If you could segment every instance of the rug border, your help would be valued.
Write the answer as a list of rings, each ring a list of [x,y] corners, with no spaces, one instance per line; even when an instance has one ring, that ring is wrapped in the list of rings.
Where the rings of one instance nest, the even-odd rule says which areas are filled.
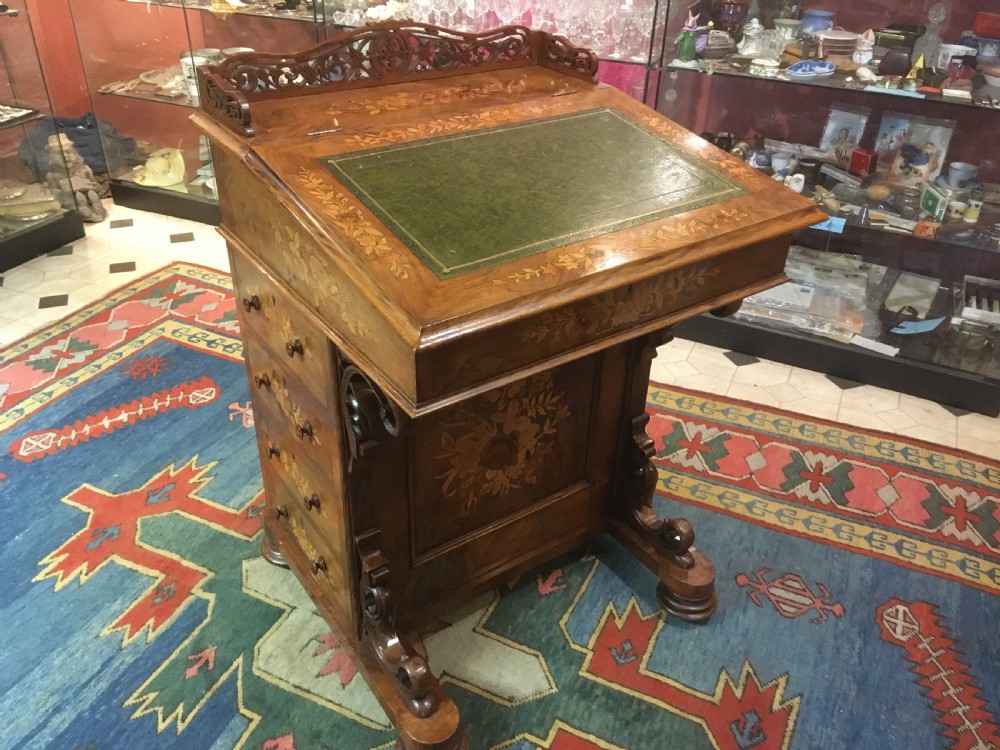
[[[51,322],[0,347],[0,356],[4,355],[14,348],[22,346],[30,339],[42,336],[52,330],[67,323],[69,319],[82,314],[105,303],[108,299],[120,293],[127,288],[149,277],[179,265],[187,266],[211,272],[222,273],[232,278],[231,269],[224,270],[201,264],[179,260],[174,260],[123,283],[99,297]],[[5,364],[1,360],[0,365]]]
[[[651,380],[646,392],[655,387],[667,390],[676,390],[692,396],[713,399],[723,399],[741,406],[767,410],[805,421],[810,420],[824,425],[838,427],[895,441],[914,445],[930,451],[941,452],[944,448],[953,455],[988,464],[1000,472],[1000,460],[974,453],[966,449],[936,444],[924,439],[908,437],[877,429],[857,426],[820,417],[815,417],[799,413],[786,409],[757,403],[743,399],[658,382]]]

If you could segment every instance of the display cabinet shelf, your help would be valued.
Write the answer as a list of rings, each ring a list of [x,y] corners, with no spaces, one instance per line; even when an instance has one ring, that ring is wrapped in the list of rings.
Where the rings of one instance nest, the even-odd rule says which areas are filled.
[[[25,124],[34,120],[38,119],[43,116],[37,109],[24,107],[8,103],[0,102],[0,131],[10,128]]]
[[[711,12],[713,3],[667,3],[666,44],[656,108],[683,126],[711,137],[721,133],[727,149],[736,144],[756,167],[771,173],[770,156],[784,152],[793,155],[790,164],[783,158],[778,168],[801,172],[806,194],[813,195],[832,220],[795,234],[801,254],[792,254],[786,271],[795,284],[782,293],[751,297],[733,319],[702,317],[681,325],[678,334],[711,344],[929,398],[964,409],[994,414],[1000,411],[1000,161],[996,158],[995,135],[1000,119],[1000,88],[989,85],[979,69],[969,79],[971,98],[963,99],[927,91],[904,91],[858,82],[857,65],[836,60],[837,70],[826,80],[792,80],[783,72],[768,77],[750,73],[750,56],[732,54],[717,60],[676,60],[684,56],[676,45],[691,9]],[[814,0],[807,7],[835,11],[835,24],[856,32],[900,24],[925,25],[937,0],[923,0],[903,6]],[[995,11],[986,0],[944,2],[946,17],[936,29],[943,43],[955,43],[973,27],[977,13]],[[778,4],[762,0],[758,3],[764,27],[769,27]],[[947,179],[952,163],[976,173],[966,181]],[[777,69],[782,72],[803,48],[787,45]],[[883,139],[898,120],[902,139],[889,148]],[[935,212],[929,184],[940,193],[945,215]],[[837,281],[842,271],[855,285],[824,284],[824,274]],[[845,146],[834,148],[831,134],[844,135]],[[833,201],[824,196],[824,190],[835,190]],[[978,212],[965,213],[971,200]],[[962,60],[966,76],[972,61]],[[856,148],[858,164],[849,164]]]
[[[40,121],[53,113],[35,42],[26,0],[7,0],[0,9],[0,273],[84,236],[83,225],[71,186],[69,163],[78,156],[70,153],[61,140],[35,139],[30,137]]]
[[[198,2],[198,0],[175,0],[171,1],[155,0],[124,0],[130,3],[152,4],[157,6],[207,12],[221,18],[233,16],[248,16],[313,23],[323,21],[322,4],[317,5],[303,2],[293,9],[275,9],[276,3],[242,3],[238,5],[232,5],[222,0],[218,2]]]
[[[881,96],[894,100],[903,99],[975,108],[1000,110],[1000,88],[988,84],[980,74],[973,79],[970,99],[944,96],[938,93],[923,91],[910,92],[862,82],[848,72],[837,71],[831,78],[814,80],[792,80],[783,72],[772,78],[765,78],[749,73],[750,58],[705,61],[703,68],[694,69],[668,63],[664,69],[682,74],[727,76],[796,86],[813,87],[843,92],[847,95],[857,94]]]

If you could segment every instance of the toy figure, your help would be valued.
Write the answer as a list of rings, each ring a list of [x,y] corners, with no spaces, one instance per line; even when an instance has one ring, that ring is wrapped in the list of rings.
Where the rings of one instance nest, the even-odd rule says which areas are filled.
[[[677,45],[676,62],[690,65],[696,61],[697,54],[703,51],[707,43],[708,25],[700,25],[701,13],[695,10],[695,6],[688,10],[688,18],[675,41]]]

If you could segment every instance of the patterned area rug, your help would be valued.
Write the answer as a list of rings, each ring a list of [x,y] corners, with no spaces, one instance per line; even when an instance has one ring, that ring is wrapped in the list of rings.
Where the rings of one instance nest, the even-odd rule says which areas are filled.
[[[654,384],[649,393],[650,433],[657,444],[662,510],[693,520],[702,547],[716,562],[721,606],[707,626],[692,626],[661,615],[654,598],[655,578],[608,537],[472,602],[422,641],[432,667],[458,705],[475,749],[630,750],[872,749],[1000,748],[1000,464],[965,454]],[[258,554],[261,486],[238,327],[228,276],[180,264],[156,273],[46,331],[0,353],[0,537],[5,573],[0,579],[0,747],[86,750],[155,749],[367,750],[394,746],[385,717],[290,573],[265,564]]]

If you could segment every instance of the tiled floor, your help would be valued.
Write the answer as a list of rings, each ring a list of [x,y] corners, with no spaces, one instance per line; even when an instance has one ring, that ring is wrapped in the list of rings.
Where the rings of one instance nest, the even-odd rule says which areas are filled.
[[[1000,459],[1000,419],[966,412],[877,387],[829,378],[821,374],[679,339],[661,348],[652,368],[653,381],[709,392],[809,415],[916,438]],[[137,277],[175,261],[186,261],[228,271],[225,244],[214,228],[197,223],[128,209],[108,203],[109,218],[99,224],[88,224],[86,238],[0,275],[0,348],[63,317]]]

